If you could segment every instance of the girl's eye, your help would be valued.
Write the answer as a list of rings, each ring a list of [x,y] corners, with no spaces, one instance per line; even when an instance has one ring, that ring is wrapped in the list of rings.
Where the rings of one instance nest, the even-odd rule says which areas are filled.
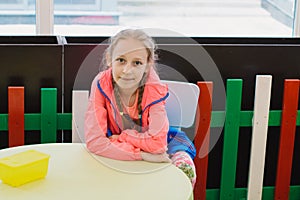
[[[115,60],[119,61],[117,62],[124,63],[125,61],[125,59],[121,58],[119,58]]]
[[[133,63],[137,66],[142,65],[142,62],[138,61],[136,61]]]

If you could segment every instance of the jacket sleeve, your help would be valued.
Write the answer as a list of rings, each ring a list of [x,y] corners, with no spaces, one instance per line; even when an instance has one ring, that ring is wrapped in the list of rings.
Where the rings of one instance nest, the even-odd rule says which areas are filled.
[[[129,129],[123,130],[118,139],[118,140],[122,142],[127,142],[137,147],[146,152],[157,154],[166,152],[167,148],[167,134],[169,127],[169,123],[166,112],[165,107],[165,102],[163,101],[153,105],[149,107],[149,114],[148,118],[149,124],[148,130],[144,132],[139,132],[135,130]]]
[[[107,114],[107,110],[105,107],[105,98],[100,92],[97,88],[96,78],[93,82],[89,99],[87,111],[85,114],[85,124],[84,128],[85,130],[85,134],[86,144],[89,151],[98,155],[114,159],[121,160],[141,160],[140,149],[129,143],[124,141],[122,142],[115,139],[110,139],[106,137],[107,129],[107,121],[108,119]]]

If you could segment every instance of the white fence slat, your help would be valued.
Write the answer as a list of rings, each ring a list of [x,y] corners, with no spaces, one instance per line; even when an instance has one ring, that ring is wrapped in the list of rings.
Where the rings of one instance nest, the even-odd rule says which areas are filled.
[[[89,91],[81,90],[73,90],[72,95],[72,142],[75,143],[83,143],[85,142],[84,137],[84,117],[87,107],[88,101]]]
[[[267,136],[268,128],[269,112],[271,93],[272,79],[272,75],[257,75],[256,78],[255,99],[254,106],[253,127],[252,134],[251,152],[250,159],[249,175],[248,188],[248,200],[257,200],[262,198],[262,194],[264,171],[265,159]]]

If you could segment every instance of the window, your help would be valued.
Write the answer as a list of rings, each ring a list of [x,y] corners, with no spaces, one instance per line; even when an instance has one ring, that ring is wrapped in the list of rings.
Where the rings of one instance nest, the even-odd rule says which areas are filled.
[[[34,24],[36,23],[35,2],[35,0],[0,0],[0,35],[35,35],[35,28]]]
[[[54,35],[82,35],[87,36],[92,35],[96,36],[105,35],[110,35],[125,27],[154,28],[165,29],[188,36],[219,36],[229,37],[233,36],[262,37],[292,37],[295,12],[295,0],[191,0],[187,1],[181,0],[53,0],[54,4]],[[6,33],[13,35],[22,33],[15,31],[14,25],[31,27],[35,25],[35,0],[0,0],[0,19],[1,17],[0,34],[2,35]],[[35,30],[34,26],[31,30]]]
[[[70,11],[78,10],[81,11],[86,11],[101,10],[100,3],[101,5],[101,0],[54,0],[54,2],[55,10]]]

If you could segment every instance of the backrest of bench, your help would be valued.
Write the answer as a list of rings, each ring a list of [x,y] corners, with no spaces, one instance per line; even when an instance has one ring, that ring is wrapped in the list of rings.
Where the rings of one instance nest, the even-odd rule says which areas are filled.
[[[176,127],[189,127],[193,125],[195,117],[198,100],[199,93],[199,89],[197,85],[192,83],[173,81],[169,81],[163,80],[162,83],[167,84],[169,91],[169,96],[166,101],[166,109],[170,125]],[[73,90],[72,107],[72,113],[73,117],[72,124],[72,142],[85,142],[84,137],[84,114],[86,110],[87,106],[88,98],[88,91],[78,90]]]

